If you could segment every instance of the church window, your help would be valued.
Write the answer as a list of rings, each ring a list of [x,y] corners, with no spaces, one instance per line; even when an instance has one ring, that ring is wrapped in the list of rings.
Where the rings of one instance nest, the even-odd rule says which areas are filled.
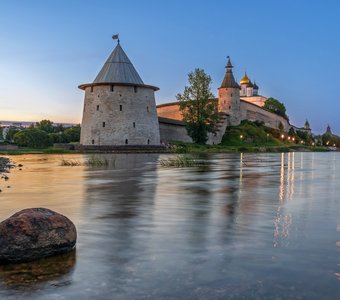
[[[92,93],[94,89],[93,90],[93,86],[91,86],[90,91]]]
[[[137,93],[137,86],[134,86],[134,92]]]
[[[133,128],[137,127],[135,126],[135,122],[133,122]]]
[[[104,126],[106,125],[104,121],[102,124],[102,127],[106,127]]]
[[[120,105],[120,111],[122,111],[122,105]]]
[[[126,139],[125,142],[125,144],[128,144],[128,139]]]
[[[110,87],[110,91],[113,92],[114,90],[114,85],[111,85]]]
[[[96,108],[97,110],[98,112],[99,110],[99,106],[98,104]]]
[[[92,144],[94,144],[94,140],[92,138]]]
[[[147,143],[148,144],[150,144],[150,140],[148,138]]]

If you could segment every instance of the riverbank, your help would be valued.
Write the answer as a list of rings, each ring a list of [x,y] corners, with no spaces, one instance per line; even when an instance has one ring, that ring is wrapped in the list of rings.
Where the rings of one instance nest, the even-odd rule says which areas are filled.
[[[158,152],[153,150],[152,153],[222,153],[245,152],[256,152],[263,153],[267,152],[271,153],[288,152],[327,152],[332,150],[326,147],[318,146],[292,145],[268,146],[268,145],[255,146],[243,145],[228,146],[224,145],[201,145],[189,143],[175,142],[169,145],[168,148]],[[149,153],[151,152],[141,148],[123,150],[125,149],[115,150],[93,150],[71,150],[60,148],[46,148],[42,149],[22,148],[17,148],[19,149],[0,150],[0,155],[13,155],[36,154],[80,154],[103,153]]]
[[[255,152],[264,153],[268,152],[269,153],[295,152],[327,152],[332,151],[326,147],[316,146],[294,145],[267,146],[266,145],[258,146],[250,146],[246,145],[242,146],[236,146],[214,145],[201,145],[185,143],[176,143],[173,148],[175,153],[224,153],[243,152],[247,152],[251,153]]]

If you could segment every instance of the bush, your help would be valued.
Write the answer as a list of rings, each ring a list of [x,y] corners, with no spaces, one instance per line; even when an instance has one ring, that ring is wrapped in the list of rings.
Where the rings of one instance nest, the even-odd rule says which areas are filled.
[[[30,129],[26,129],[19,132],[14,135],[14,143],[18,145],[19,146],[35,148],[45,148],[51,146],[52,146],[53,142],[52,140],[46,132],[36,128],[28,128]]]

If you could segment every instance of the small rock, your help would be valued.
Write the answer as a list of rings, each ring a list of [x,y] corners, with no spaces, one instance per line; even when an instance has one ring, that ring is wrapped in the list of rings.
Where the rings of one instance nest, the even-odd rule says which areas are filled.
[[[18,164],[18,167],[23,167],[23,165],[22,164]]]
[[[7,188],[10,188],[10,186],[7,186]]]
[[[74,249],[76,243],[77,233],[74,224],[66,217],[49,209],[43,208],[32,208],[25,209],[16,213],[7,219],[0,223],[0,263],[13,263],[29,261],[68,252]]]

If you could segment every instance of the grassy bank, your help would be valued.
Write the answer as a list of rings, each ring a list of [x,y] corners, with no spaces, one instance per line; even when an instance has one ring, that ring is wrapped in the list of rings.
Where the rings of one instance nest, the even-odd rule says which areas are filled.
[[[73,151],[61,148],[47,148],[39,149],[19,147],[18,149],[0,149],[0,155],[13,155],[32,154],[60,154],[75,153],[75,151]]]
[[[201,145],[178,142],[174,142],[174,151],[177,153],[218,153],[241,152],[291,152],[330,151],[325,147],[309,146],[305,144],[297,144],[292,140],[293,136],[288,141],[288,135],[279,130],[267,127],[258,122],[242,121],[240,125],[236,126],[231,126],[227,129],[220,145]],[[282,139],[282,133],[286,137]],[[300,139],[296,136],[296,140],[300,141]]]

